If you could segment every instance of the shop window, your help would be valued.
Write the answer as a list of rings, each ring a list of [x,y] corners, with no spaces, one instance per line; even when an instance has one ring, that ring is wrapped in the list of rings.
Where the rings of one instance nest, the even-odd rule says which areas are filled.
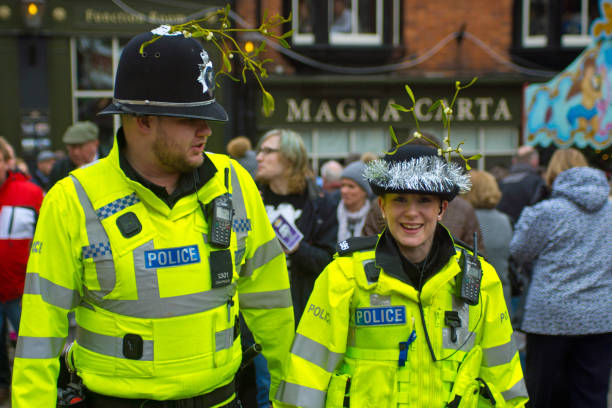
[[[301,131],[297,130],[304,142],[314,170],[317,171],[322,163],[330,159],[341,161],[353,153],[365,153],[370,152],[378,155],[390,148],[390,137],[388,128],[318,128]]]
[[[306,130],[295,129],[301,136],[305,144],[313,169],[317,172],[323,162],[332,159],[341,161],[354,153],[373,153],[379,156],[391,148],[391,140],[388,128],[339,128],[333,129],[315,128]],[[462,146],[464,156],[468,157],[480,153],[483,157],[476,162],[472,162],[471,166],[482,170],[501,165],[508,168],[519,144],[518,128],[506,126],[473,126],[457,124],[453,126],[451,143],[455,145],[460,141],[465,142]],[[441,128],[437,127],[422,127],[422,131],[442,136]]]
[[[451,139],[451,144],[455,146],[458,142],[463,141],[462,147],[464,156],[467,157],[477,154],[481,154],[482,158],[477,161],[477,163],[471,162],[470,165],[481,170],[488,169],[495,165],[502,165],[508,169],[512,158],[515,153],[519,143],[519,139],[518,128],[514,127],[498,126],[473,126],[456,124],[452,126]],[[423,128],[423,130],[437,135],[442,136],[439,128]]]
[[[289,6],[293,15],[292,26],[293,32],[292,41],[294,46],[315,46],[326,45],[338,47],[345,46],[379,46],[389,43],[398,41],[400,6],[399,0],[384,1],[380,0],[329,0],[325,1],[305,0],[289,0]]]
[[[72,80],[73,122],[89,120],[97,124],[100,130],[100,140],[103,150],[107,151],[111,148],[115,132],[119,125],[118,116],[97,116],[98,112],[107,106],[112,100],[114,78],[119,57],[123,48],[129,39],[90,37],[80,37],[71,39]]]

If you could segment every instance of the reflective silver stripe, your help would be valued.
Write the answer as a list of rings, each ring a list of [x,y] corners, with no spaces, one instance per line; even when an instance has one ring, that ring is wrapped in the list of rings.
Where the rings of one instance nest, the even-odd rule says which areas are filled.
[[[326,392],[312,388],[282,381],[281,380],[276,397],[279,401],[304,408],[324,408],[326,397]]]
[[[57,337],[34,337],[18,335],[17,347],[15,353],[15,357],[34,359],[47,359],[60,357],[59,356],[64,346],[65,338]]]
[[[483,365],[487,367],[491,367],[509,363],[518,351],[513,337],[510,342],[495,347],[487,348],[483,348]]]
[[[519,380],[513,387],[508,390],[500,393],[506,402],[514,398],[521,397],[528,398],[528,394],[526,386],[524,379]]]
[[[283,254],[281,246],[277,238],[275,236],[273,239],[258,247],[253,256],[245,261],[245,263],[240,271],[240,276],[245,277],[251,276],[254,270],[266,264],[279,255]]]
[[[240,264],[246,248],[245,241],[251,228],[250,225],[250,221],[247,217],[246,207],[243,195],[236,171],[230,161],[229,165],[231,172],[232,196],[231,194],[234,213],[234,218],[232,223],[232,227],[236,235],[237,243],[237,249],[235,252],[235,264],[237,269]]]
[[[80,293],[76,290],[72,290],[56,284],[42,277],[37,273],[27,273],[24,290],[24,294],[40,295],[45,302],[54,306],[69,310],[74,308],[80,304]]]
[[[283,290],[249,293],[240,293],[239,298],[241,308],[266,309],[292,307],[292,302],[291,293],[289,289],[283,289]]]
[[[145,318],[158,318],[182,316],[207,311],[226,304],[228,300],[233,297],[236,292],[236,283],[207,291],[180,296],[161,298],[157,278],[157,270],[145,268],[145,251],[154,249],[152,240],[132,250],[133,254],[136,282],[138,294],[136,300],[103,299],[115,287],[115,273],[112,254],[107,254],[102,262],[101,258],[95,259],[97,277],[101,287],[102,291],[91,291],[84,287],[84,300],[110,312],[132,317]],[[108,237],[85,191],[78,180],[72,176],[78,196],[86,218],[86,227],[89,241],[102,240],[108,241]]]
[[[90,200],[81,184],[76,177],[71,175],[80,203],[85,215],[85,219],[87,235],[90,246],[84,248],[84,253],[89,251],[92,248],[108,248],[108,251],[102,251],[94,250],[92,255],[95,265],[98,282],[100,286],[100,291],[94,296],[102,297],[111,292],[115,286],[115,269],[112,254],[110,251],[110,242],[108,236],[101,223],[92,205]]]
[[[93,332],[77,325],[76,340],[79,346],[83,347],[93,352],[104,355],[117,358],[126,358],[123,353],[123,337],[117,337],[105,335]],[[154,361],[154,342],[151,340],[143,340],[143,354],[139,361]]]
[[[210,100],[197,102],[186,102],[182,103],[176,102],[167,102],[144,100],[131,100],[119,99],[113,98],[113,102],[118,103],[125,104],[151,106],[179,107],[192,107],[203,106],[208,105],[213,103],[217,100],[214,98]]]
[[[457,339],[456,342],[452,342],[451,337],[451,330],[448,326],[442,329],[443,343],[443,348],[458,350],[469,351],[474,347],[476,335],[475,333],[469,330],[469,305],[455,296],[452,296],[453,311],[457,311],[461,322],[461,326],[455,329]]]
[[[330,373],[339,368],[345,354],[332,352],[325,346],[296,332],[292,348],[290,352],[322,368]]]
[[[233,344],[233,334],[234,330],[233,327],[215,333],[215,350],[218,351],[225,349],[231,348]]]
[[[86,299],[97,306],[110,312],[132,317],[143,318],[162,318],[182,316],[191,314],[200,313],[221,306],[226,306],[228,301],[236,293],[236,283],[224,287],[212,289],[208,291],[195,293],[187,295],[161,298],[155,298],[138,300]]]

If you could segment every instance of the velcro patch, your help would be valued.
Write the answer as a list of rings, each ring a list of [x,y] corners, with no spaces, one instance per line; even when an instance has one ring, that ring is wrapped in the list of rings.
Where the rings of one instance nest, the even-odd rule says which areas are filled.
[[[377,307],[357,308],[355,311],[355,324],[358,326],[401,325],[406,323],[406,313],[405,306],[399,306]]]

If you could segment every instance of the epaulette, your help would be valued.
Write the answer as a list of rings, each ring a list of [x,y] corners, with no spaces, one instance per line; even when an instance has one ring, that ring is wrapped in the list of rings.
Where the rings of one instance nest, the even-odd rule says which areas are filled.
[[[453,238],[453,242],[454,240],[455,247],[461,250],[467,250],[473,253],[473,247],[463,241],[460,240],[454,237]],[[479,251],[478,252],[478,256],[485,258],[485,255]]]
[[[360,237],[353,237],[343,241],[339,242],[336,246],[336,250],[339,256],[344,256],[352,254],[353,252],[376,248],[375,247],[378,240],[377,234],[372,236]]]

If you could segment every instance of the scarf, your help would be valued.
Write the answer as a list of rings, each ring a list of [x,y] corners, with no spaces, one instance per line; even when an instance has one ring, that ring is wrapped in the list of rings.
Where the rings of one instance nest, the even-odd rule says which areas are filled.
[[[370,208],[370,201],[366,199],[365,203],[360,210],[353,212],[349,212],[344,205],[343,201],[340,202],[337,208],[338,230],[338,243],[352,237],[358,237],[362,235],[362,231],[366,216]]]

